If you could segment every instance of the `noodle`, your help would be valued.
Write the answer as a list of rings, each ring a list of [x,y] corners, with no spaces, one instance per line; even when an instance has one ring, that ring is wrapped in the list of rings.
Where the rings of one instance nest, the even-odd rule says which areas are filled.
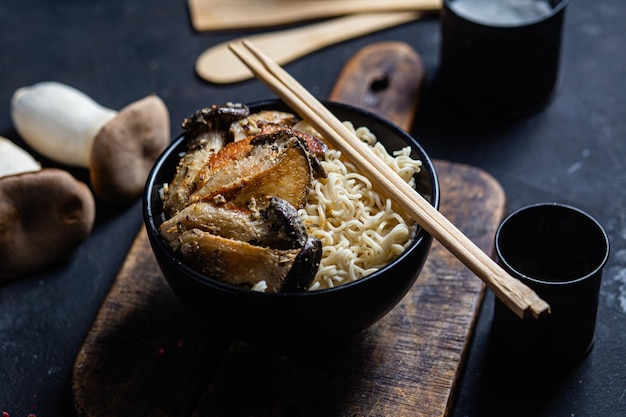
[[[383,198],[374,188],[371,182],[357,171],[354,165],[342,159],[340,151],[330,149],[321,163],[327,173],[327,178],[314,179],[306,207],[300,210],[300,215],[309,234],[322,242],[322,257],[319,269],[309,290],[329,288],[359,279],[376,271],[394,259],[404,251],[411,241],[412,232],[416,229],[415,223],[406,216],[396,212],[391,200]],[[373,151],[406,181],[412,184],[414,175],[421,170],[421,161],[412,159],[410,155],[411,150],[408,146],[390,155],[369,129],[361,127],[355,130],[351,123],[345,122],[346,126],[353,130],[359,138],[372,147]]]

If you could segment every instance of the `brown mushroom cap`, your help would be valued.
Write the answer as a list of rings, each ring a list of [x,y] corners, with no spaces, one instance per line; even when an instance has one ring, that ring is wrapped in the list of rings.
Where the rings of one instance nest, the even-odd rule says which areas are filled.
[[[116,204],[126,204],[138,198],[142,194],[147,177],[155,161],[171,140],[169,113],[163,101],[157,95],[150,95],[142,99],[134,102],[121,110],[116,117],[105,125],[95,137],[91,153],[90,170],[90,178],[92,186],[96,195],[108,202]]]
[[[34,172],[12,175],[0,179],[0,278],[15,277],[27,274],[65,258],[88,236],[92,228],[95,216],[95,202],[90,189],[67,172],[59,169],[49,168]]]

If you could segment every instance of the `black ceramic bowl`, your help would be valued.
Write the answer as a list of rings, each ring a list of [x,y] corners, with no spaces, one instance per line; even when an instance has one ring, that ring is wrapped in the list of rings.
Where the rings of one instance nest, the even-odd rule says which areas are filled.
[[[162,184],[172,180],[180,155],[186,148],[186,138],[180,135],[164,152],[156,162],[148,178],[144,198],[144,219],[149,239],[157,261],[167,281],[176,294],[194,311],[220,326],[235,337],[272,352],[291,354],[308,351],[347,339],[378,321],[397,305],[411,288],[420,272],[429,253],[432,237],[419,227],[411,246],[398,258],[380,270],[360,280],[330,289],[298,293],[261,293],[233,287],[203,275],[185,265],[160,238],[158,228],[162,220],[162,211],[159,193]],[[367,126],[390,151],[410,145],[414,156],[423,162],[422,171],[417,175],[416,187],[435,207],[439,208],[439,184],[432,161],[416,140],[393,124],[375,115],[347,105],[332,103],[325,103],[339,119],[352,121],[355,126]],[[263,109],[289,110],[279,100],[249,104],[252,113]]]

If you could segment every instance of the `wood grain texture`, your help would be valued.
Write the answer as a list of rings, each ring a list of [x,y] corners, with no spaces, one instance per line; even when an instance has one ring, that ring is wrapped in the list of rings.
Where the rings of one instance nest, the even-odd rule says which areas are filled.
[[[268,354],[242,342],[231,340],[211,326],[211,319],[194,316],[171,291],[156,264],[144,229],[137,237],[76,359],[72,384],[77,413],[84,417],[167,416],[171,417],[242,416],[308,417],[329,416],[431,417],[448,415],[484,293],[485,285],[439,243],[434,242],[428,259],[414,286],[399,305],[377,323],[348,342],[308,356],[280,356]],[[441,188],[441,211],[485,252],[492,253],[494,233],[506,210],[505,194],[497,181],[479,168],[443,161],[435,161]],[[377,111],[408,130],[412,118],[399,117],[398,106],[385,106]],[[359,102],[338,93],[346,90],[338,86],[331,98],[359,106]],[[419,94],[410,94],[409,106],[415,106]],[[368,72],[358,72],[365,77],[369,77]]]

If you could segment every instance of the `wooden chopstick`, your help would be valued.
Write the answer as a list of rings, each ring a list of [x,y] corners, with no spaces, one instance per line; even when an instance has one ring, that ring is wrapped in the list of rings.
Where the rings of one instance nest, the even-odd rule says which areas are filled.
[[[327,139],[367,176],[412,218],[482,280],[506,306],[521,318],[531,315],[537,318],[550,312],[550,306],[527,286],[512,277],[459,230],[414,189],[400,177],[379,158],[321,103],[289,74],[252,44],[245,40],[230,44],[229,48],[246,66],[280,98]]]

